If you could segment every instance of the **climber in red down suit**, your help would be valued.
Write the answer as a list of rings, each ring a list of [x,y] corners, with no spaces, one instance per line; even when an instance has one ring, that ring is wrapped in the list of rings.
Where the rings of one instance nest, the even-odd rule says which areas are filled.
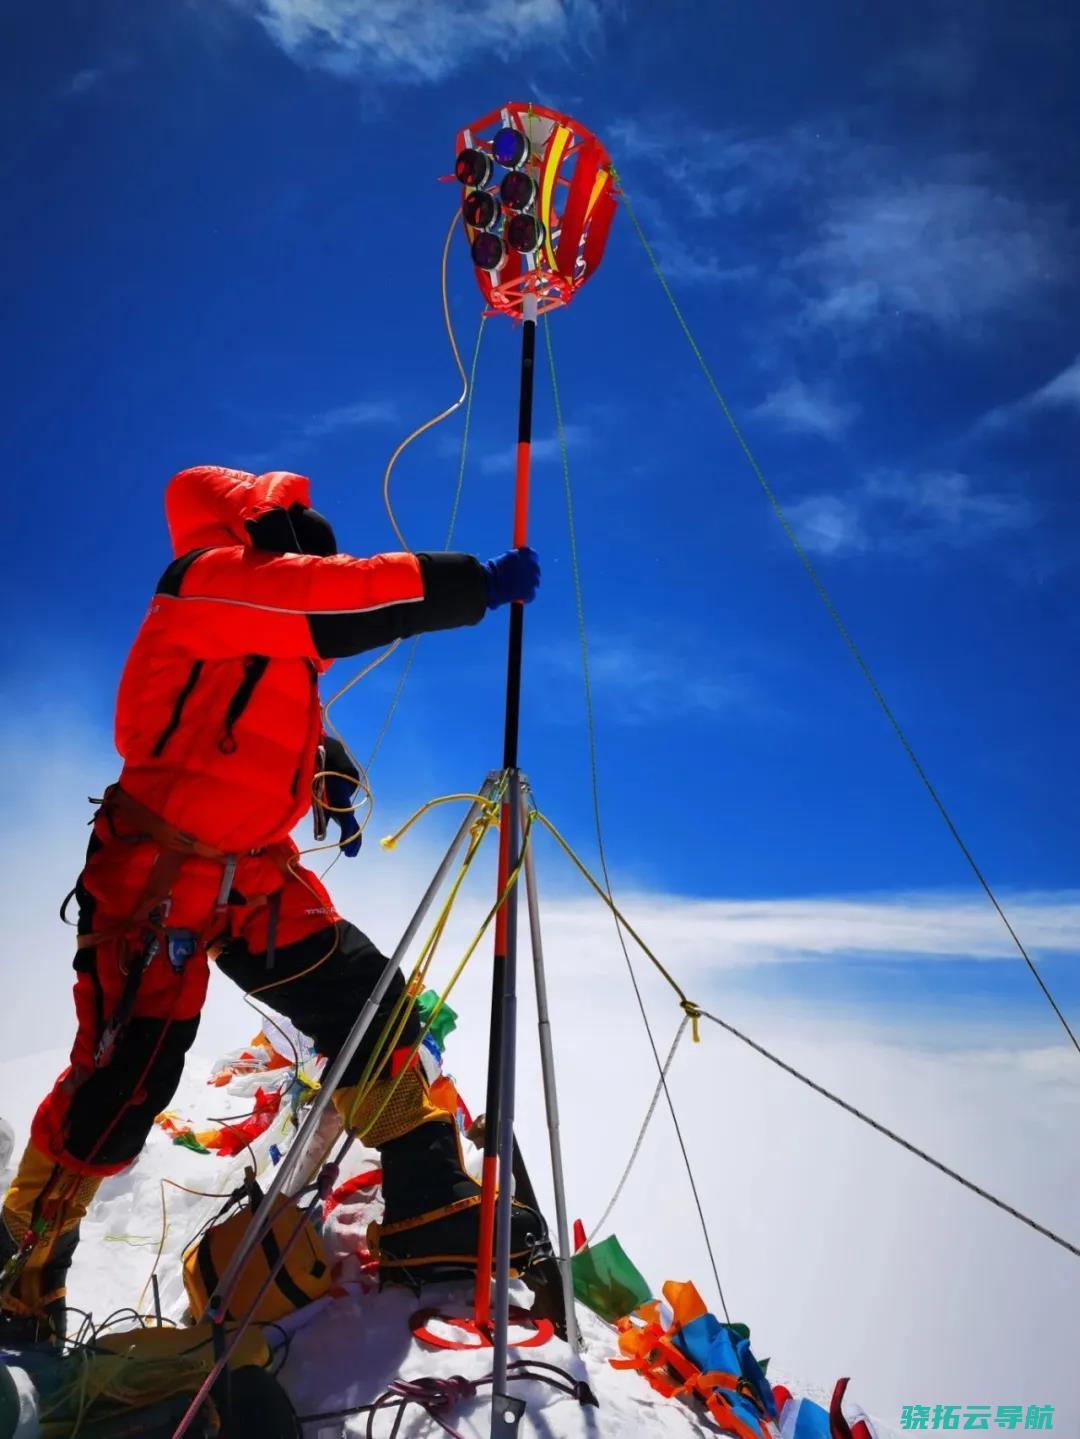
[[[323,737],[317,679],[333,661],[426,631],[474,624],[499,603],[532,600],[540,579],[534,552],[517,549],[484,564],[468,554],[383,554],[365,560],[338,553],[330,523],[310,507],[309,480],[284,471],[256,476],[217,467],[196,467],[174,476],[165,495],[174,558],[159,583],[122,675],[116,713],[116,742],[124,767],[96,813],[87,859],[74,891],[79,914],[74,995],[78,1027],[69,1065],[35,1115],[29,1144],[4,1201],[0,1238],[0,1334],[63,1335],[65,1282],[82,1217],[100,1181],[132,1163],[176,1089],[207,992],[209,948],[222,971],[247,992],[273,985],[265,997],[333,1060],[386,963],[370,940],[337,912],[317,876],[299,864],[290,832],[312,804],[316,768],[328,770],[326,808],[340,824],[347,854],[359,848],[358,826],[348,809],[359,777],[342,749]],[[384,1270],[421,1277],[448,1262],[475,1266],[478,1187],[462,1171],[455,1125],[429,1099],[415,1065],[385,1104],[395,1056],[387,1057],[373,1088],[358,1100],[351,1093],[404,983],[398,973],[334,1099],[364,1140],[382,1151],[386,1211],[378,1242]],[[543,1226],[521,1209],[514,1249],[523,1254]],[[414,1017],[400,1038],[398,1054],[420,1033]]]

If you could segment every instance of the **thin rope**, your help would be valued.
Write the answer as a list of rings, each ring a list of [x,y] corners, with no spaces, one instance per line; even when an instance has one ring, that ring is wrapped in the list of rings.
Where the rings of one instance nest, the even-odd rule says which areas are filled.
[[[710,1020],[775,1065],[879,1133],[996,1207],[1079,1258],[1080,1248],[1002,1200],[993,1195],[816,1082],[760,1045],[728,1022],[705,1010],[700,1010],[701,1017]]]
[[[648,1129],[666,1084],[666,1080],[679,1045],[690,1022],[689,1015],[684,1015],[663,1067],[660,1079],[655,1089],[630,1157],[611,1199],[601,1217],[587,1238],[586,1244],[591,1245],[596,1236],[605,1226],[621,1195],[640,1152]]]
[[[843,620],[829,592],[794,529],[724,397],[670,287],[625,190],[620,190],[623,203],[653,270],[715,398],[752,471],[829,616],[863,676],[880,708],[950,833],[1011,938],[1016,948],[1078,1053],[1080,1042],[1039,972],[919,759],[906,733],[888,702],[867,662]]]
[[[722,1309],[729,1323],[730,1318],[707,1223],[684,1139],[623,931],[622,922],[614,903],[602,827],[596,733],[588,644],[574,516],[573,497],[565,430],[549,321],[545,313],[543,321],[565,491],[570,551],[581,653],[589,751],[592,803],[597,846],[606,898],[612,913],[618,938],[682,1156]]]
[[[786,1063],[728,1023],[688,999],[675,979],[616,908],[613,901],[604,892],[600,883],[587,869],[563,837],[541,813],[535,812],[534,819],[550,833],[595,891],[617,915],[627,932],[680,997],[680,1004],[689,1023],[693,1026],[704,1017],[719,1025],[769,1060],[807,1085],[972,1191],[1080,1257],[1080,1250],[1051,1231],[982,1189],[829,1091]]]
[[[455,413],[471,397],[471,386],[462,361],[455,334],[450,310],[447,275],[449,252],[454,233],[461,216],[460,210],[455,210],[446,232],[440,263],[440,290],[444,321],[454,363],[460,378],[462,388],[457,400],[417,427],[395,448],[384,470],[382,490],[388,521],[403,551],[412,553],[394,514],[390,496],[391,479],[395,464],[407,447],[423,434]],[[391,643],[336,691],[323,705],[323,722],[325,730],[340,741],[361,775],[360,781],[366,793],[369,805],[368,819],[374,804],[365,771],[330,718],[330,710],[361,680],[391,657],[404,642],[399,638]]]

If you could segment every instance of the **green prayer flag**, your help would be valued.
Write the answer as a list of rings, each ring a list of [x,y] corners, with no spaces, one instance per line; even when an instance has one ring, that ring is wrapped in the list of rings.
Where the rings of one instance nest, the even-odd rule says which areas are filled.
[[[596,1244],[582,1249],[572,1257],[571,1266],[575,1297],[594,1312],[610,1322],[629,1314],[652,1297],[649,1285],[625,1253],[616,1237],[612,1235]]]
[[[444,1003],[435,1018],[429,1031],[441,1049],[445,1048],[446,1039],[457,1026],[457,1014],[449,1005]],[[417,1012],[422,1026],[426,1027],[439,998],[438,993],[430,989],[423,992],[417,1001]]]

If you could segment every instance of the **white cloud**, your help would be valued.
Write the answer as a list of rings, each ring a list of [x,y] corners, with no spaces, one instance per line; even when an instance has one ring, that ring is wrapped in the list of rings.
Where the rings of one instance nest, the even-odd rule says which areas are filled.
[[[851,495],[822,494],[808,497],[784,507],[787,516],[805,550],[827,555],[842,553],[862,553],[871,547],[871,541],[864,523],[861,505],[858,498]]]
[[[854,554],[874,550],[920,556],[936,549],[969,549],[987,543],[1001,535],[1028,528],[1036,517],[1032,503],[1022,494],[978,491],[968,475],[955,471],[931,471],[910,475],[882,470],[869,477],[863,484],[844,493],[811,496],[786,506],[786,512],[805,549],[825,554]]]
[[[486,451],[479,462],[479,469],[485,474],[513,473],[516,461],[514,447],[504,446],[494,450]],[[561,447],[557,433],[534,438],[531,445],[531,461],[534,466],[561,462]],[[564,437],[568,452],[580,451],[589,445],[590,431],[586,426],[572,423],[564,426]],[[460,453],[460,438],[447,442],[447,452],[455,455]]]
[[[1029,397],[1027,403],[1030,409],[1066,408],[1080,411],[1080,355],[1072,364]]]
[[[328,409],[312,416],[299,427],[303,438],[316,439],[343,430],[396,422],[399,418],[399,409],[393,401],[386,399],[356,401]]]
[[[653,644],[619,635],[593,633],[590,637],[589,668],[594,696],[611,720],[622,725],[646,725],[679,717],[720,715],[759,706],[745,677],[738,674],[711,674],[702,671],[700,658],[683,654],[669,639]],[[543,708],[544,717],[554,723],[576,723],[582,714],[579,703],[581,662],[580,648],[573,644],[550,646],[536,652],[536,664],[556,683],[551,692],[559,696],[558,703]],[[569,708],[566,704],[566,682],[576,681]]]
[[[648,189],[639,199],[635,174],[627,176],[635,203],[645,212],[661,258],[674,280],[718,281],[756,276],[794,304],[800,324],[832,330],[860,345],[879,346],[897,319],[969,336],[982,335],[991,319],[1040,300],[1072,274],[1078,246],[1076,231],[1063,208],[1032,199],[986,154],[943,150],[931,155],[866,140],[838,122],[802,123],[771,135],[704,129],[684,116],[670,115],[620,121],[609,130],[614,154],[637,162]],[[756,255],[733,265],[730,258],[741,233],[731,220],[754,212]],[[668,138],[692,127],[694,146],[675,147]],[[678,228],[666,217],[678,214]]]
[[[848,429],[858,413],[857,406],[836,398],[825,385],[811,386],[799,379],[794,379],[772,391],[752,412],[757,418],[773,422],[790,431],[814,433],[827,438],[835,438]]]
[[[868,327],[892,315],[930,322],[944,329],[980,329],[987,318],[1024,304],[1029,297],[1067,275],[1070,264],[1061,215],[1003,191],[1000,178],[980,175],[981,163],[960,156],[921,175],[895,178],[895,156],[884,181],[871,178],[828,195],[815,233],[794,264],[813,288],[806,307],[809,322],[832,327]]]
[[[939,958],[981,960],[1018,960],[1016,948],[996,913],[980,895],[910,893],[863,897],[746,900],[677,898],[628,888],[619,900],[644,938],[662,935],[664,948],[682,975],[706,978],[719,970],[854,956],[918,962]],[[1016,894],[1002,902],[1015,928],[1034,955],[1064,954],[1080,958],[1080,891]],[[562,900],[548,916],[563,954],[602,954],[612,948],[611,919],[593,901]]]
[[[77,97],[87,94],[101,84],[107,73],[106,69],[90,67],[81,70],[72,75],[63,88],[63,93],[70,97]]]
[[[118,54],[97,65],[86,67],[72,74],[59,88],[60,99],[71,100],[81,99],[101,89],[118,76],[134,68],[134,60],[128,55]]]
[[[1023,420],[1038,412],[1060,410],[1080,412],[1080,354],[1072,363],[1042,386],[1018,400],[991,411],[981,422],[980,429],[1000,428],[1018,420]]]
[[[380,0],[375,6],[368,0],[232,0],[235,5],[253,15],[283,51],[300,64],[322,68],[343,76],[366,75],[397,83],[427,83],[440,80],[491,50],[505,57],[542,46],[587,45],[598,30],[607,6],[604,0],[486,0],[427,0]]]
[[[886,87],[910,89],[951,101],[964,97],[970,90],[978,74],[979,66],[973,29],[964,30],[955,25],[924,44],[902,50],[878,71],[877,79]]]
[[[288,423],[283,433],[272,449],[249,454],[245,462],[254,469],[282,465],[282,451],[288,449],[308,450],[310,443],[344,431],[398,423],[400,419],[400,410],[395,402],[385,397],[354,401],[317,412],[304,419],[297,418]]]

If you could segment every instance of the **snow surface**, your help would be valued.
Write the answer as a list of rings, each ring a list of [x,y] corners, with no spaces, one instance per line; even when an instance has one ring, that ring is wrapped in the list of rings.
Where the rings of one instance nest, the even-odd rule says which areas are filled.
[[[461,1375],[476,1380],[490,1373],[490,1350],[473,1353],[432,1349],[413,1340],[407,1320],[422,1303],[467,1315],[472,1298],[465,1287],[438,1286],[425,1290],[422,1302],[399,1288],[378,1293],[350,1252],[380,1207],[369,1191],[359,1202],[341,1205],[330,1217],[324,1236],[340,1280],[338,1292],[298,1313],[290,1322],[287,1356],[279,1374],[301,1416],[369,1404],[396,1378]],[[178,1257],[191,1238],[221,1207],[221,1198],[240,1182],[249,1154],[227,1159],[186,1150],[155,1129],[142,1156],[128,1171],[105,1182],[86,1221],[69,1284],[69,1304],[92,1313],[96,1323],[131,1305],[150,1310],[148,1280],[160,1245],[159,1278],[163,1314],[179,1322],[187,1308]],[[613,1329],[578,1305],[586,1351],[580,1358],[556,1339],[539,1349],[515,1351],[557,1366],[591,1386],[600,1408],[582,1407],[573,1398],[534,1382],[511,1385],[528,1404],[523,1432],[553,1439],[616,1435],[680,1436],[718,1432],[677,1401],[661,1399],[638,1374],[613,1370],[607,1361],[617,1353]],[[248,1113],[254,1088],[276,1076],[243,1076],[224,1089],[207,1087],[212,1064],[192,1059],[170,1110],[201,1128],[210,1127],[211,1118]],[[0,1087],[11,1123],[20,1139],[26,1133],[34,1092],[42,1092],[65,1058],[58,1050],[19,1061],[18,1084],[11,1061],[0,1063]],[[463,1404],[449,1417],[464,1437],[490,1433],[490,1390]],[[307,1439],[335,1439],[362,1434],[366,1416],[345,1420],[314,1421],[304,1426]],[[774,1358],[769,1379],[827,1406],[832,1386],[807,1385],[786,1375]],[[378,1154],[356,1145],[342,1168],[342,1179],[378,1165]],[[267,1166],[270,1144],[287,1142],[288,1124],[282,1119],[254,1144],[261,1166]],[[440,1432],[425,1414],[411,1409],[400,1431],[402,1437]],[[517,1284],[513,1301],[527,1308],[531,1296]],[[899,1439],[895,1431],[877,1422],[880,1439]],[[166,1178],[205,1195],[187,1193],[162,1183]],[[162,1191],[167,1222],[162,1236]],[[390,1418],[376,1432],[389,1432]]]

